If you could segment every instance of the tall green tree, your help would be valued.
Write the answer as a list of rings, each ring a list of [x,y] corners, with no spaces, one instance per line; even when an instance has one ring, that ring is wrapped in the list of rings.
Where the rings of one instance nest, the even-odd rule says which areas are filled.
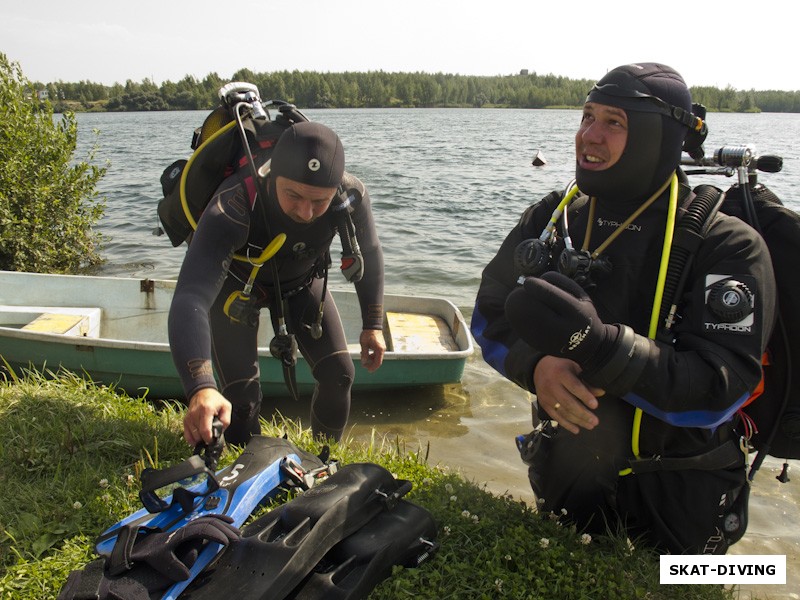
[[[10,62],[5,54],[0,53],[0,185],[0,269],[21,271],[66,273],[79,272],[101,261],[100,250],[101,236],[91,228],[103,214],[104,200],[98,196],[96,185],[105,174],[106,168],[73,159],[77,141],[77,121],[69,112],[56,121],[50,102],[40,102],[30,82],[25,79],[18,64]]]

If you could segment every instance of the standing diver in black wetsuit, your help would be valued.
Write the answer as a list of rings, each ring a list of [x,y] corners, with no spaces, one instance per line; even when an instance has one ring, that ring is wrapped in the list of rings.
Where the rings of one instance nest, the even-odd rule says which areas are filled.
[[[386,346],[383,339],[383,257],[366,188],[360,180],[344,171],[344,152],[337,134],[320,123],[300,122],[283,132],[267,162],[259,170],[267,179],[256,195],[254,181],[245,168],[223,180],[200,219],[181,268],[169,316],[169,338],[172,355],[189,403],[184,420],[184,435],[189,444],[212,441],[212,420],[216,415],[227,428],[224,435],[229,443],[242,444],[260,431],[259,418],[262,396],[260,387],[256,337],[260,309],[268,306],[276,333],[279,329],[273,272],[278,272],[286,324],[317,381],[311,404],[311,427],[314,434],[339,440],[348,420],[354,371],[339,314],[324,280],[330,258],[329,249],[337,229],[331,203],[341,184],[351,199],[352,219],[364,260],[364,275],[355,285],[362,311],[363,330],[360,336],[362,364],[370,373],[381,366]],[[227,315],[226,304],[233,295],[241,292],[252,271],[252,264],[232,260],[234,253],[258,256],[278,232],[288,237],[274,257],[277,271],[267,265],[259,270],[250,297],[256,299],[248,316],[234,320]],[[212,364],[219,377],[219,390],[213,374]],[[321,323],[317,320],[324,293]],[[249,210],[254,198],[261,205]]]
[[[721,554],[745,532],[747,511],[746,459],[732,424],[737,412],[761,378],[760,360],[774,321],[775,283],[768,251],[761,237],[740,220],[718,213],[702,241],[678,304],[678,319],[669,339],[656,339],[661,283],[671,226],[692,194],[679,167],[683,143],[697,142],[703,123],[693,115],[689,91],[679,74],[664,65],[643,63],[614,68],[590,90],[576,137],[576,182],[564,195],[556,191],[525,211],[483,273],[471,326],[486,361],[511,381],[535,394],[541,427],[518,443],[533,489],[544,510],[560,514],[592,534],[623,527],[630,537],[663,552]]]

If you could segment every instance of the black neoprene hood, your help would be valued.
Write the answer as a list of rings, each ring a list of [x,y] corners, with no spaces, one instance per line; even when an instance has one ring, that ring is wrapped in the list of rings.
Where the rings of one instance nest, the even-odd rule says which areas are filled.
[[[270,169],[273,180],[280,176],[312,186],[328,188],[337,187],[341,184],[345,163],[343,147],[337,134],[322,124],[314,122],[300,122],[287,129],[281,136],[272,155]]]
[[[586,101],[625,109],[629,121],[628,142],[619,162],[605,171],[589,172],[577,166],[576,177],[579,188],[590,195],[625,200],[639,200],[646,197],[660,186],[679,165],[684,140],[688,131],[688,127],[671,116],[674,106],[690,114],[692,108],[691,95],[682,77],[673,68],[657,63],[636,63],[615,68],[602,77],[588,94]]]

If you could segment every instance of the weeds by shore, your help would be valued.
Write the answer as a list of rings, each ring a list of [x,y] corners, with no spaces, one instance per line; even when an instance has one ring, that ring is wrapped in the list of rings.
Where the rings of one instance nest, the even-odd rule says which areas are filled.
[[[148,465],[158,468],[184,460],[190,452],[181,436],[182,405],[158,404],[126,395],[63,372],[55,381],[34,373],[0,383],[0,597],[6,599],[55,599],[69,572],[93,560],[93,539],[104,529],[138,508],[139,473]],[[541,514],[508,496],[497,496],[462,478],[453,468],[427,464],[425,448],[407,448],[402,440],[382,438],[377,431],[369,444],[347,440],[332,447],[332,453],[341,463],[376,462],[415,485],[408,498],[430,510],[438,523],[440,548],[434,557],[417,569],[399,569],[370,595],[371,600],[413,597],[424,600],[504,598],[525,599],[731,599],[736,594],[713,586],[659,586],[658,555],[632,548],[625,539],[614,535],[595,540],[557,522],[554,515]],[[319,451],[308,430],[279,417],[271,423],[261,423],[264,435],[287,436],[301,448]],[[227,449],[222,458],[223,466],[238,454]]]

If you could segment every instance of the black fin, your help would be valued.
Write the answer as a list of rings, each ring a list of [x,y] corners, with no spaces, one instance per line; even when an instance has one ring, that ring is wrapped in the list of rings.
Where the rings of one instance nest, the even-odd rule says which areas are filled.
[[[214,568],[199,578],[191,589],[186,591],[184,597],[196,600],[210,598],[262,598],[271,600],[285,598],[314,568],[335,545],[363,527],[378,515],[397,506],[401,496],[411,489],[411,483],[394,478],[384,467],[370,463],[357,463],[344,466],[321,483],[255,521],[244,529],[242,540],[226,550]]]

